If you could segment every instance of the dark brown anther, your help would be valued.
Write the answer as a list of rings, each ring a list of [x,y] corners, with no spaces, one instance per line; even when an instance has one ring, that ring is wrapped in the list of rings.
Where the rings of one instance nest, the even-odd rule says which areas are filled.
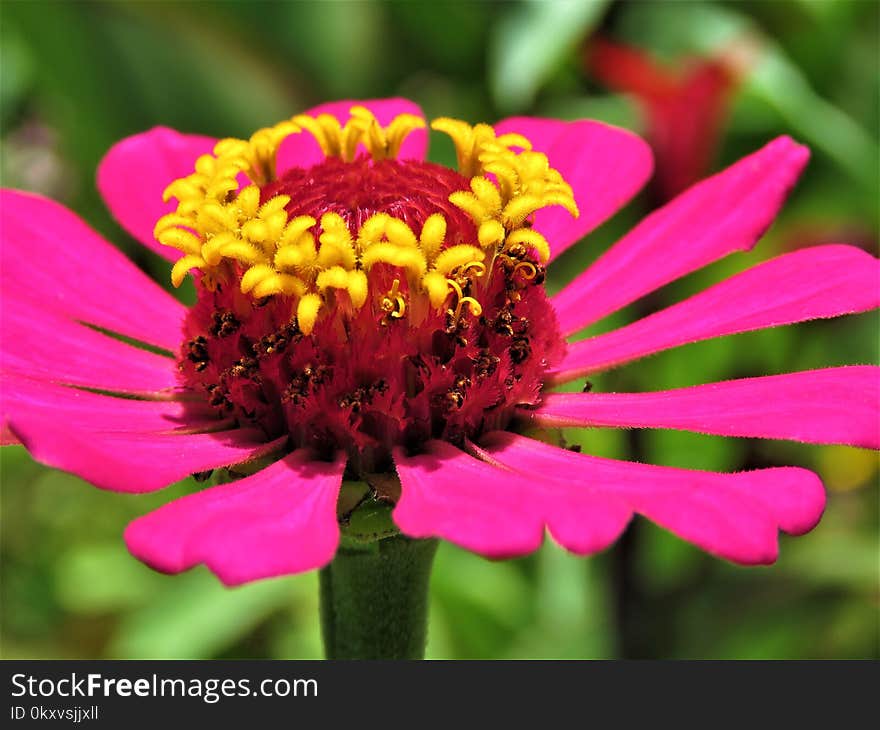
[[[464,402],[465,396],[460,390],[453,388],[443,392],[434,394],[431,404],[445,416],[461,408]]]
[[[591,381],[587,380],[584,384],[582,391],[583,393],[587,393],[591,392],[593,388],[593,384]]]
[[[289,403],[293,405],[299,405],[308,397],[309,379],[303,374],[296,374],[291,380],[285,389],[281,396],[282,403]]]
[[[495,371],[501,359],[493,354],[488,348],[484,348],[476,358],[473,358],[474,375],[479,380],[484,379],[492,375]]]
[[[359,413],[363,406],[368,405],[376,394],[382,394],[386,392],[388,388],[387,380],[380,379],[366,387],[359,387],[354,391],[342,397],[338,402],[339,408],[351,408],[353,413]]]
[[[212,407],[219,408],[227,411],[233,409],[233,404],[229,400],[225,391],[222,387],[217,384],[211,384],[205,387],[210,395],[208,402]]]
[[[186,353],[187,359],[193,363],[196,371],[201,372],[205,370],[210,362],[207,347],[207,339],[203,336],[198,336],[186,344]]]
[[[242,378],[246,377],[251,378],[255,376],[258,372],[259,366],[257,360],[253,358],[246,357],[239,360],[227,371],[228,376]]]
[[[205,471],[196,472],[192,474],[193,479],[198,483],[203,483],[209,480],[213,473],[213,470],[210,469]]]
[[[324,365],[319,365],[312,368],[308,366],[304,372],[309,371],[309,376],[312,386],[318,386],[322,384],[327,380],[331,373],[331,368]]]
[[[300,373],[294,375],[282,394],[281,399],[283,403],[301,404],[316,387],[324,383],[328,379],[332,372],[330,367],[322,365],[313,365],[309,362]]]
[[[514,334],[514,330],[512,326],[514,320],[514,316],[509,306],[501,309],[493,322],[493,328],[496,333],[506,337],[512,337]]]
[[[297,342],[303,337],[295,323],[291,323],[274,332],[261,338],[257,343],[254,349],[257,357],[265,357],[282,352],[287,348],[289,344]]]
[[[531,346],[528,337],[521,336],[514,339],[510,347],[509,351],[511,359],[515,364],[521,364],[528,358],[531,353]]]
[[[447,392],[445,396],[447,405],[450,410],[456,410],[461,408],[464,402],[464,395],[460,390],[452,389]]]
[[[455,338],[455,337],[459,336],[466,327],[466,324],[463,318],[456,320],[452,314],[448,313],[446,314],[445,329],[445,333],[451,337]]]
[[[224,338],[233,334],[240,328],[241,324],[231,310],[219,310],[212,313],[212,324],[209,331],[212,336],[220,338]]]
[[[364,404],[369,403],[369,394],[367,389],[361,387],[350,393],[342,397],[338,402],[338,406],[342,409],[351,409],[352,413],[359,413]]]

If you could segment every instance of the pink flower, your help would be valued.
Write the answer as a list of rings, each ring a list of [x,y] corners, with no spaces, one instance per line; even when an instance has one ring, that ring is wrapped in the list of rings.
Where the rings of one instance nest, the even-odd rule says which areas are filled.
[[[878,305],[878,260],[845,244],[818,246],[774,258],[622,329],[569,344],[565,338],[662,286],[735,251],[750,250],[769,225],[807,160],[807,150],[783,136],[650,215],[555,297],[543,292],[544,266],[623,206],[651,174],[651,153],[637,136],[596,122],[514,118],[488,128],[445,119],[432,124],[453,138],[460,158],[458,172],[422,161],[428,140],[420,109],[404,100],[330,103],[244,140],[215,140],[159,128],[121,141],[99,167],[98,185],[113,213],[131,235],[174,262],[174,282],[194,272],[199,301],[185,309],[71,213],[49,199],[14,191],[2,192],[2,425],[6,442],[21,441],[40,462],[77,474],[101,488],[129,492],[153,491],[191,474],[229,467],[252,475],[182,497],[132,522],[124,534],[130,552],[160,571],[178,572],[203,562],[228,585],[316,568],[330,562],[339,542],[336,501],[341,481],[397,473],[401,491],[392,516],[402,532],[415,538],[438,536],[495,559],[535,551],[547,531],[566,549],[584,556],[609,546],[637,512],[715,555],[743,564],[767,564],[777,557],[777,530],[800,534],[815,526],[824,508],[824,490],[814,473],[794,467],[719,474],[616,461],[565,450],[517,433],[529,427],[596,426],[685,429],[704,433],[878,447],[878,368],[840,367],[648,393],[551,393],[548,387],[687,343],[782,324],[865,311]]]

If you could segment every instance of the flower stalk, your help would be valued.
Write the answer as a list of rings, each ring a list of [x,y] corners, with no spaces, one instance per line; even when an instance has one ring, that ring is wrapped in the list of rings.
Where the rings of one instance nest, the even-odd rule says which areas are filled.
[[[427,640],[428,596],[431,569],[438,540],[412,540],[400,534],[371,542],[350,541],[339,548],[333,561],[320,571],[320,616],[326,659],[423,659]]]

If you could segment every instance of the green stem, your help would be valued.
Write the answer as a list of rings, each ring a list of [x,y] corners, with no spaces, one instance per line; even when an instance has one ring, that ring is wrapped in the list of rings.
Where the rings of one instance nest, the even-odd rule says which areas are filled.
[[[320,614],[326,657],[331,659],[423,659],[427,638],[428,592],[432,563],[437,547],[437,540],[414,540],[398,535],[373,542],[340,546],[334,560],[320,572]]]

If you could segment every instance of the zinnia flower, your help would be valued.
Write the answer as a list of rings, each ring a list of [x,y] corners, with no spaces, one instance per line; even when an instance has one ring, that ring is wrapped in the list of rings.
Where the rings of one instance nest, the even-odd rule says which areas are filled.
[[[410,538],[440,537],[495,559],[535,551],[547,531],[566,549],[584,556],[609,546],[637,512],[715,555],[746,565],[775,561],[779,529],[798,535],[814,527],[824,508],[824,491],[816,475],[795,466],[722,474],[610,460],[560,448],[522,433],[567,426],[670,428],[716,434],[878,447],[878,368],[840,367],[645,393],[552,393],[551,387],[687,343],[772,326],[869,310],[878,304],[878,261],[857,247],[826,245],[784,254],[616,331],[568,344],[566,338],[641,297],[734,251],[749,250],[766,230],[807,160],[807,150],[783,136],[653,213],[552,299],[542,286],[547,264],[620,208],[651,174],[648,146],[632,134],[596,122],[516,118],[491,126],[437,118],[430,127],[451,136],[459,158],[457,171],[425,161],[426,126],[419,108],[404,100],[329,103],[244,139],[215,140],[158,128],[116,144],[98,168],[98,186],[117,220],[142,243],[173,261],[173,284],[193,274],[198,302],[186,309],[71,213],[50,200],[17,191],[2,192],[2,421],[5,441],[23,443],[36,459],[111,490],[145,493],[191,475],[228,467],[240,479],[194,492],[132,522],[124,536],[131,553],[160,571],[178,572],[203,562],[228,584],[316,568],[331,561],[339,543],[337,499],[342,479],[366,481],[394,503],[393,521]]]

